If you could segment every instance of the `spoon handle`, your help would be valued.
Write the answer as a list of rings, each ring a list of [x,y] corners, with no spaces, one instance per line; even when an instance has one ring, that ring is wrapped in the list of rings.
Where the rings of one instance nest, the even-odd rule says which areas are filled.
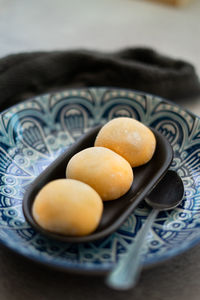
[[[151,228],[154,221],[159,211],[157,208],[153,208],[146,221],[140,230],[138,234],[135,242],[131,244],[125,257],[121,259],[115,268],[111,272],[106,279],[106,282],[109,287],[119,290],[127,290],[132,287],[136,284],[140,274],[142,267],[141,261],[142,257],[141,252],[144,241],[149,229]]]

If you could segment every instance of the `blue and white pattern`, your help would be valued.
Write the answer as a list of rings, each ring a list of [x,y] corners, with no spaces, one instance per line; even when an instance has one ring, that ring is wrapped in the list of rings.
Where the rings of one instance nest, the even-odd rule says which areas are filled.
[[[149,234],[144,247],[144,264],[146,265],[166,259],[183,251],[200,241],[200,119],[191,114],[180,107],[155,96],[129,90],[100,88],[92,88],[88,89],[76,89],[37,97],[12,107],[0,114],[0,242],[17,252],[36,261],[66,270],[75,270],[81,272],[103,272],[111,268],[116,261],[126,253],[128,245],[134,241],[136,234],[149,213],[149,208],[143,201],[116,232],[106,238],[92,243],[78,244],[71,244],[51,240],[35,231],[25,221],[22,210],[22,201],[24,193],[34,178],[44,170],[58,155],[84,133],[97,124],[104,123],[113,118],[121,116],[133,117],[146,124],[155,128],[165,135],[173,147],[174,153],[174,159],[170,168],[177,171],[184,183],[185,191],[184,198],[180,206],[173,210],[159,214]]]

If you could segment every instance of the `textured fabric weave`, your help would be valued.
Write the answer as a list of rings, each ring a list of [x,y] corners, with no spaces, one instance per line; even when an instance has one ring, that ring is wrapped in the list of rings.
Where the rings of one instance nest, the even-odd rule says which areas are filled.
[[[132,48],[110,53],[85,50],[79,50],[44,52],[38,52],[15,54],[0,59],[0,111],[23,100],[36,95],[46,93],[50,91],[56,91],[67,88],[76,87],[107,86],[134,89],[158,95],[174,101],[179,101],[188,97],[196,96],[200,94],[200,83],[193,66],[187,62],[170,58],[148,48]]]

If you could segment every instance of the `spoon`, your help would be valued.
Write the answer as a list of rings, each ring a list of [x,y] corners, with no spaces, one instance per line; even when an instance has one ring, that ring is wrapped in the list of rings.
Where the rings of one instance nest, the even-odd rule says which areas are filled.
[[[142,251],[142,247],[146,237],[149,230],[152,226],[155,219],[159,212],[159,211],[172,209],[178,205],[181,201],[184,193],[184,188],[182,180],[176,172],[169,170],[149,195],[144,199],[152,208],[151,212],[148,217],[145,223],[142,227],[137,235],[135,242],[131,244],[125,257],[121,259],[114,269],[110,272],[106,279],[106,282],[109,287],[119,290],[127,290],[132,287],[136,285],[142,268],[142,261],[143,255],[141,255]]]
[[[102,126],[101,124],[88,132],[79,140],[65,151],[38,176],[28,188],[23,199],[23,209],[24,215],[28,223],[35,229],[51,238],[66,242],[80,243],[81,242],[90,242],[104,237],[112,233],[119,227],[138,204],[153,188],[159,181],[161,177],[165,174],[171,163],[173,156],[172,147],[164,136],[154,129],[152,129],[156,138],[156,150],[152,159],[146,164],[140,167],[134,168],[134,181],[129,191],[120,198],[113,201],[106,201],[104,204],[103,214],[99,225],[96,231],[86,236],[77,237],[75,236],[66,236],[50,232],[40,227],[35,221],[32,214],[32,206],[35,198],[40,189],[50,181],[60,178],[65,178],[65,172],[68,161],[78,152],[86,148],[94,146],[94,142],[97,135]]]

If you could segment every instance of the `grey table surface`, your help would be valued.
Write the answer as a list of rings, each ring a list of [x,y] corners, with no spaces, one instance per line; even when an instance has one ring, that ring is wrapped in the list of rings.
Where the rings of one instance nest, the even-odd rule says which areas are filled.
[[[198,75],[200,75],[200,0],[193,0],[190,5],[180,8],[175,8],[143,0],[70,0],[42,0],[28,1],[0,0],[0,57],[13,53],[26,51],[81,48],[104,50],[116,50],[124,47],[137,46],[150,46],[165,54],[191,62],[195,67]],[[183,299],[200,300],[200,245],[197,246],[166,262],[143,271],[140,282],[137,287],[127,292],[119,292],[111,290],[105,286],[103,277],[75,275],[53,271],[20,257],[0,246],[0,300],[47,299],[123,299],[176,300]],[[192,101],[181,102],[181,105],[200,116],[200,98]]]

